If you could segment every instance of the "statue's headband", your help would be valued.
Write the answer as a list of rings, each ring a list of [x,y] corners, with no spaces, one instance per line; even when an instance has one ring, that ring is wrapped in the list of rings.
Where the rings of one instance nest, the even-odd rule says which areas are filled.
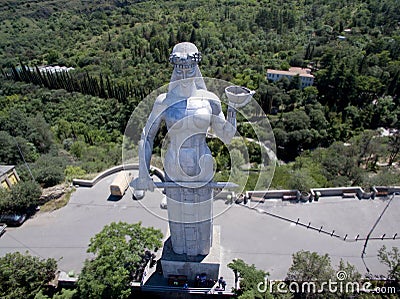
[[[190,53],[192,54],[187,53],[183,53],[175,52],[170,55],[169,59],[170,63],[171,63],[177,67],[182,68],[189,68],[193,67],[198,64],[201,60],[201,54],[200,52]]]

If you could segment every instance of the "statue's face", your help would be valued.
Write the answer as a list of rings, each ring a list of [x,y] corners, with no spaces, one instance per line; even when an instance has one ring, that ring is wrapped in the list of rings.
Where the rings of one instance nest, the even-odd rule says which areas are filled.
[[[195,67],[189,68],[178,68],[176,66],[174,70],[177,76],[177,79],[180,80],[190,78],[194,78],[196,75],[196,71]]]
[[[174,88],[177,93],[178,94],[184,97],[190,97],[192,93],[196,90],[195,79],[197,74],[196,65],[192,66],[194,67],[186,68],[182,68],[175,66],[174,70],[174,74],[173,76],[174,80],[173,84]]]

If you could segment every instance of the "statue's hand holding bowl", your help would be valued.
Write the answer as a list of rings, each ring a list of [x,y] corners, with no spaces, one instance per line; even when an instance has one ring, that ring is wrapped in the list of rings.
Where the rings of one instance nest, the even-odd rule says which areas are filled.
[[[244,106],[249,103],[252,97],[255,93],[255,91],[253,91],[245,87],[241,86],[229,86],[225,88],[225,92],[229,102],[228,105],[236,109]]]
[[[135,197],[138,199],[140,199],[144,197],[145,193],[145,191],[154,191],[154,183],[150,176],[146,176],[148,177],[139,177],[135,179],[130,183],[130,188],[131,186],[134,190],[133,192]]]

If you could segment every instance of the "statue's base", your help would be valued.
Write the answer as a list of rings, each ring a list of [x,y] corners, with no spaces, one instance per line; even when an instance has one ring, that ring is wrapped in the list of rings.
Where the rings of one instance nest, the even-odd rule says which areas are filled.
[[[220,226],[213,226],[213,242],[208,255],[189,256],[185,254],[177,254],[172,250],[172,246],[170,238],[165,241],[162,254],[161,263],[164,278],[171,278],[171,276],[186,276],[188,281],[195,281],[198,275],[205,273],[207,277],[207,279],[218,280],[221,257],[220,256],[221,252],[220,243]]]

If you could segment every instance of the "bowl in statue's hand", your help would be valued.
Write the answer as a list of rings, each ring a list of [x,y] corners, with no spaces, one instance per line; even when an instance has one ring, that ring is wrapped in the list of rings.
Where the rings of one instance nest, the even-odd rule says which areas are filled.
[[[229,101],[229,105],[235,108],[239,108],[245,106],[251,99],[255,92],[245,87],[241,86],[229,86],[225,88],[225,92],[227,97]]]

